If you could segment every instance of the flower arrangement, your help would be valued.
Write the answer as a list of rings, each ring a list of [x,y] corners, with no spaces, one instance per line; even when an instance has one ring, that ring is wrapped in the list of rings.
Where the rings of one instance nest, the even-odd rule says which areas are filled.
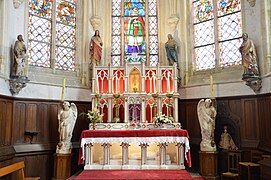
[[[93,123],[95,123],[99,121],[101,122],[102,120],[103,114],[100,114],[100,113],[99,109],[94,108],[91,112],[90,109],[87,114],[86,114],[88,119]]]
[[[171,124],[172,122],[169,118],[164,115],[166,114],[162,114],[160,111],[160,114],[156,117],[154,117],[154,123],[159,125],[164,124]]]

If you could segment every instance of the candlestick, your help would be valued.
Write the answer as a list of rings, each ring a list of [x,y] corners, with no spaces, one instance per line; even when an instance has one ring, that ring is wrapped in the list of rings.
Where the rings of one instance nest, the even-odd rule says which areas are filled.
[[[213,78],[211,74],[210,76],[210,86],[211,98],[214,98],[214,93],[213,82]]]
[[[62,88],[61,101],[64,102],[65,98],[65,90],[66,82],[66,78],[63,78],[62,84]]]

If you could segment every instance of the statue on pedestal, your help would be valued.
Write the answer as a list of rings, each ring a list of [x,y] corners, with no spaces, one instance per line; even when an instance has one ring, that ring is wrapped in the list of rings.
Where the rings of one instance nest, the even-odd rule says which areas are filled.
[[[248,38],[248,34],[247,33],[243,33],[242,38],[243,36],[243,42],[240,47],[239,50],[242,56],[242,63],[244,68],[244,72],[243,77],[244,78],[247,76],[259,76],[259,74],[257,62],[257,56],[255,46],[253,42],[253,41]]]
[[[257,57],[256,50],[255,46],[252,40],[248,38],[248,34],[247,33],[243,33],[242,37],[243,39],[243,41],[239,49],[240,52],[242,57],[242,63],[244,70],[243,77],[242,75],[242,80],[246,81],[246,85],[250,86],[255,92],[259,91],[261,88],[261,79],[258,67]]]
[[[215,125],[216,109],[213,104],[214,104],[212,100],[210,99],[205,99],[207,100],[201,99],[198,104],[197,109],[198,117],[200,125],[201,130],[202,140],[200,144],[200,150],[203,151],[216,151],[216,146],[214,142],[214,131]]]
[[[23,36],[18,34],[17,39],[14,45],[14,49],[13,56],[14,58],[11,70],[10,78],[9,82],[10,88],[12,95],[17,94],[22,90],[22,88],[26,87],[26,84],[29,80],[27,76],[28,67],[27,56],[27,49],[23,39]]]
[[[171,66],[175,63],[177,63],[177,68],[178,66],[177,50],[177,43],[173,38],[172,34],[168,34],[168,40],[165,44],[166,54],[168,61],[169,66]]]
[[[90,56],[92,64],[96,64],[96,66],[99,66],[101,64],[102,50],[103,43],[101,39],[99,30],[95,30],[95,34],[92,37],[90,43]]]
[[[72,134],[75,124],[77,117],[77,108],[75,104],[73,103],[70,104],[70,103],[66,101],[62,104],[63,106],[61,110],[60,110],[58,114],[59,128],[58,127],[59,135],[59,143],[58,143],[56,152],[62,154],[66,154],[71,153],[72,145],[71,147],[71,142]]]
[[[22,35],[18,35],[14,47],[14,61],[13,65],[14,71],[14,76],[20,77],[21,76],[26,76],[27,68],[27,57],[26,52],[27,50],[24,42],[23,37]]]

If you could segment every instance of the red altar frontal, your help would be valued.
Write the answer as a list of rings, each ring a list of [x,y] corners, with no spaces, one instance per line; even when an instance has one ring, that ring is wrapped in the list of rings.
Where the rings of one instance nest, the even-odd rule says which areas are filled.
[[[79,156],[79,164],[85,164],[85,169],[185,169],[184,163],[186,162],[187,166],[191,166],[190,150],[189,141],[189,136],[187,130],[179,129],[157,129],[153,130],[86,130],[82,131],[81,138],[81,146]],[[121,146],[121,152],[120,161],[112,160],[110,151],[112,143],[118,143],[118,146]],[[129,148],[130,144],[137,144],[137,146],[140,146],[140,158],[136,160],[131,156],[129,156]],[[93,148],[94,144],[100,144],[104,152],[99,151],[99,154],[103,155],[101,163],[93,162],[94,156],[94,150]],[[173,148],[175,151],[176,156],[176,160],[173,164],[168,157],[167,152],[169,147],[168,146],[169,143],[174,144]],[[155,144],[158,148],[157,158],[152,159],[150,158],[151,154],[148,150],[150,144]]]

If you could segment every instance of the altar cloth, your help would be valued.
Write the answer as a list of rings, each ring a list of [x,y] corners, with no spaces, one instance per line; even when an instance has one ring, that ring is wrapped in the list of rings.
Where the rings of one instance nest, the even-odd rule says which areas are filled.
[[[144,130],[138,130],[86,130],[82,131],[80,139],[81,141],[81,147],[79,152],[79,156],[78,163],[80,164],[84,164],[84,145],[91,143],[102,143],[100,144],[107,143],[144,143],[148,144],[155,143],[184,143],[186,164],[191,168],[191,161],[189,141],[189,136],[187,130],[181,129],[173,129],[151,130]]]

